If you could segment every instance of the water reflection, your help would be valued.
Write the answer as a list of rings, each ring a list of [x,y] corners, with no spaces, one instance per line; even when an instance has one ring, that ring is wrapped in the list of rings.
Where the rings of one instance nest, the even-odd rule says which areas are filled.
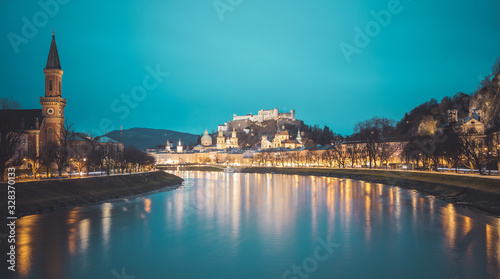
[[[400,274],[411,271],[410,278],[453,278],[459,274],[459,278],[495,278],[500,266],[500,221],[413,191],[355,180],[291,175],[189,172],[177,172],[186,180],[182,189],[138,198],[26,217],[18,220],[18,278],[108,278],[112,269],[124,266],[134,268],[134,275],[138,278],[147,273],[150,278],[164,278],[166,273],[171,278],[234,278],[234,271],[245,270],[237,278],[280,278],[283,271],[310,255],[318,237],[335,240],[342,248],[316,271],[314,278],[330,278],[332,272],[341,278],[358,277],[387,277],[387,261],[391,262],[391,270]],[[370,262],[370,265],[359,268],[359,262]],[[248,269],[249,262],[260,268]],[[145,255],[139,259],[133,253]]]
[[[497,272],[500,265],[500,220],[496,220],[496,222],[492,224],[486,224],[486,247],[488,262],[492,263],[488,266],[490,273]]]
[[[105,249],[107,249],[109,244],[110,233],[111,223],[111,212],[113,205],[110,203],[104,203],[102,206],[102,235]]]
[[[18,248],[17,252],[18,262],[18,270],[21,275],[26,276],[29,274],[31,265],[32,249],[32,238],[35,233],[33,224],[35,224],[39,218],[39,215],[26,216],[28,217],[23,218],[23,226],[19,227],[17,231],[17,236]]]
[[[451,249],[455,247],[456,238],[456,218],[457,218],[454,205],[450,203],[445,207],[441,210],[443,210],[442,217],[443,215],[443,223],[444,229],[446,236],[446,242],[449,248]]]

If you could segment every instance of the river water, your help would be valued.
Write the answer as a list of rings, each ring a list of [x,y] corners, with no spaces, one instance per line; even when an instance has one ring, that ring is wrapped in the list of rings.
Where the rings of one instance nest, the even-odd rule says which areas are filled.
[[[177,190],[152,194],[142,197],[24,217],[18,221],[17,237],[18,241],[17,276],[1,278],[105,278],[109,279],[216,278],[417,278],[498,278],[500,263],[500,220],[480,213],[404,189],[354,180],[290,175],[200,172],[174,172],[185,179],[184,185]]]

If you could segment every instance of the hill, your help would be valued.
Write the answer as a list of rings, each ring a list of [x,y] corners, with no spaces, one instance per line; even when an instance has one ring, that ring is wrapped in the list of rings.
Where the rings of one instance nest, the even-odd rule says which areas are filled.
[[[125,130],[121,131],[117,130],[109,132],[107,135],[111,138],[121,142],[126,146],[134,146],[140,150],[145,150],[148,148],[153,148],[158,145],[165,145],[166,141],[169,140],[177,145],[179,137],[184,145],[195,145],[197,141],[199,135],[192,134],[169,130],[163,129],[137,128],[132,128]]]
[[[460,92],[451,97],[446,96],[439,102],[435,98],[415,108],[404,116],[396,126],[396,130],[397,134],[404,137],[432,135],[436,129],[443,126],[446,122],[447,115],[446,114],[447,110],[454,109],[458,110],[458,118],[464,118],[471,115],[473,109],[479,109],[483,111],[483,115],[481,117],[487,131],[496,131],[500,129],[500,57],[492,68],[492,74],[487,76],[480,84],[475,92],[468,94]]]

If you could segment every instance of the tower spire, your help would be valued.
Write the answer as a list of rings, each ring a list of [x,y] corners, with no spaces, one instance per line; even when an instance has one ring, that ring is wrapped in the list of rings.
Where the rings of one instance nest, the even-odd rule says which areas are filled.
[[[46,66],[46,69],[61,69],[60,60],[59,60],[57,48],[55,38],[55,31],[53,30],[52,40],[50,48]]]

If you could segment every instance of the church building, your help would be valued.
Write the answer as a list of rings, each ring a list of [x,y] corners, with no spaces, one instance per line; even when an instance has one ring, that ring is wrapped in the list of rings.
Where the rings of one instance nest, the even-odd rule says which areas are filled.
[[[237,133],[234,127],[232,132],[231,137],[225,137],[222,130],[219,130],[218,136],[217,139],[217,149],[222,150],[233,148],[239,148],[238,142]]]
[[[62,78],[63,72],[61,68],[58,52],[55,39],[55,34],[53,33],[46,66],[43,70],[45,77],[44,95],[40,97],[39,101],[42,107],[41,109],[15,109],[9,110],[9,115],[19,122],[19,126],[22,134],[20,138],[20,142],[17,152],[19,157],[32,156],[39,156],[42,150],[52,144],[58,144],[61,130],[64,127],[66,99],[62,98]]]
[[[300,133],[300,128],[298,131],[297,136],[295,140],[290,140],[290,136],[287,130],[285,130],[285,126],[283,125],[280,131],[277,132],[272,141],[269,140],[267,135],[263,135],[261,141],[261,150],[264,150],[272,148],[276,148],[297,149],[295,148],[303,147],[302,140]]]

